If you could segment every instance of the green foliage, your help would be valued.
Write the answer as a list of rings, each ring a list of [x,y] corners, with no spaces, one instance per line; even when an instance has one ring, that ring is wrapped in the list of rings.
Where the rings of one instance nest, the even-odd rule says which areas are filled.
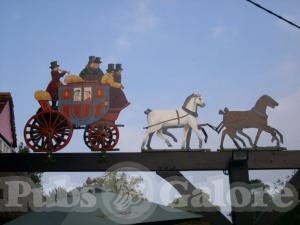
[[[28,147],[27,146],[22,143],[24,142],[20,142],[20,144],[19,144],[17,153],[25,153],[25,154],[30,152]]]
[[[114,193],[122,194],[126,194],[130,196],[131,198],[135,199],[137,198],[146,200],[140,188],[142,188],[140,186],[143,182],[143,178],[141,177],[130,176],[127,174],[123,172],[106,172],[103,176],[92,179],[90,178],[89,177],[83,186],[96,186],[108,191],[110,191]]]
[[[37,184],[41,184],[41,180],[43,173],[36,172],[35,172],[28,173],[28,176],[32,179],[33,183]],[[29,154],[30,152],[29,148],[21,142],[19,143],[21,144],[19,144],[17,153],[20,154]]]
[[[53,204],[57,202],[58,200],[66,198],[68,193],[66,189],[63,187],[56,187],[56,188],[50,191],[49,192],[49,193],[44,196],[46,198],[47,204]]]

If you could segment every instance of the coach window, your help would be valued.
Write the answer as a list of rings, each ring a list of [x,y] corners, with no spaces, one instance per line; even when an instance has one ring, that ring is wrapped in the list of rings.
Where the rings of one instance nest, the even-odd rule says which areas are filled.
[[[81,88],[74,88],[73,93],[73,100],[76,101],[82,101],[82,92]]]

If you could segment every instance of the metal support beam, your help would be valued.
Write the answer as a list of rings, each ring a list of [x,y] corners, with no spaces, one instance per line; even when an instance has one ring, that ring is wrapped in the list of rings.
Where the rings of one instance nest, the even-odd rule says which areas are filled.
[[[206,197],[204,194],[201,199],[202,199],[203,203],[206,207],[196,208],[191,205],[189,200],[192,196],[193,198],[193,193],[199,193],[200,190],[198,189],[189,181],[178,171],[158,171],[157,174],[171,184],[182,196],[186,196],[187,197],[188,205],[188,210],[192,212],[199,213],[203,216],[203,220],[209,222],[209,224],[214,225],[232,225],[230,221],[220,212],[218,208],[213,205]]]
[[[248,169],[247,160],[241,160],[239,161],[233,160],[230,162],[229,169],[229,178],[231,194],[232,214],[232,220],[234,225],[253,225],[252,216],[250,212],[247,212],[246,208],[248,205],[244,207],[234,207],[238,205],[236,204],[241,204],[243,200],[242,198],[243,198],[242,194],[237,191],[234,190],[237,188],[247,188],[247,184],[249,184],[249,176]]]
[[[188,151],[176,151],[167,150],[163,151],[155,151],[144,153],[121,153],[117,152],[106,154],[106,161],[100,161],[101,153],[53,153],[54,162],[49,162],[45,153],[14,154],[10,153],[4,154],[0,153],[0,172],[7,172],[24,171],[28,172],[33,171],[49,172],[64,171],[74,172],[79,171],[107,171],[110,167],[122,162],[134,162],[142,165],[151,171],[183,171],[228,170],[228,166],[232,156],[232,151],[214,152]],[[252,170],[290,169],[296,169],[300,168],[300,151],[271,151],[249,151],[248,168]]]

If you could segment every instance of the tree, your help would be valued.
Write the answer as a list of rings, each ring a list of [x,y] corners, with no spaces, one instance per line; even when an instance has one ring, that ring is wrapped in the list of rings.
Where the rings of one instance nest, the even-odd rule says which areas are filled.
[[[96,186],[103,189],[104,190],[119,194],[125,194],[130,196],[133,200],[138,199],[136,198],[140,199],[147,200],[146,199],[140,188],[142,188],[140,186],[143,182],[143,178],[141,177],[130,176],[126,173],[122,172],[118,172],[112,171],[114,172],[106,172],[103,176],[92,179],[89,176],[83,186],[85,187],[90,186]]]
[[[43,197],[46,199],[46,200],[48,204],[58,203],[57,202],[58,200],[66,198],[68,194],[67,190],[63,187],[59,187],[61,186],[54,188],[53,190],[49,191],[50,192]]]

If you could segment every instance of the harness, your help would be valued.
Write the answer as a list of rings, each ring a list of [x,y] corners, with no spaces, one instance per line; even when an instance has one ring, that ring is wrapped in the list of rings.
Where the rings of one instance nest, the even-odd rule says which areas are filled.
[[[143,128],[143,129],[147,129],[161,124],[175,120],[179,121],[178,122],[178,126],[180,123],[180,119],[187,117],[189,115],[191,115],[195,117],[198,117],[198,113],[192,111],[187,109],[186,107],[182,107],[182,108],[186,113],[187,111],[187,114],[183,116],[179,116],[179,113],[177,109],[176,112],[177,117],[154,124],[148,126]]]
[[[183,106],[182,109],[189,114],[197,118],[198,117],[198,113],[196,112],[194,112],[190,110]]]

